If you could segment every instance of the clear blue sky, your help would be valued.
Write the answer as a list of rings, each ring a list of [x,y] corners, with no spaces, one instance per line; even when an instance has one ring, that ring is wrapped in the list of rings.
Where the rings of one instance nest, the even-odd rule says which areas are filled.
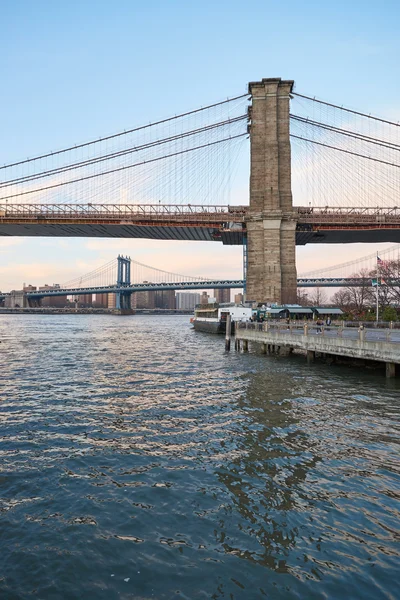
[[[248,4],[234,0],[192,2],[149,0],[145,2],[130,1],[72,0],[66,2],[19,0],[3,0],[1,8],[0,68],[1,78],[0,112],[1,124],[0,164],[9,162],[148,122],[246,91],[248,81],[277,76],[295,80],[297,91],[398,120],[400,88],[399,65],[400,47],[398,31],[400,3],[388,0],[373,4],[359,1],[313,2],[255,0]],[[134,241],[21,239],[0,241],[0,289],[19,288],[23,280],[38,283],[61,281],[112,258],[119,252],[129,253],[143,262],[160,266],[167,260],[171,270],[190,272],[179,244]],[[206,245],[191,245],[192,274],[240,275],[240,249]],[[304,269],[316,266],[316,248],[310,246],[299,253],[299,266]],[[354,257],[369,253],[370,248],[358,246],[352,250]],[[337,257],[349,259],[349,249],[338,250]]]

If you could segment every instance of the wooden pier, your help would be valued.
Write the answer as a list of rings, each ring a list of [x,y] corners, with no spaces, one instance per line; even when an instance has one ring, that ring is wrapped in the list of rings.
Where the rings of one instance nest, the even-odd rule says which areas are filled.
[[[348,359],[356,359],[381,362],[386,365],[386,377],[393,377],[400,364],[400,329],[373,329],[338,326],[319,326],[314,324],[292,324],[267,322],[261,323],[237,323],[235,331],[235,349],[247,351],[249,343],[256,343],[261,344],[263,353],[277,353],[285,356],[296,350],[303,351],[310,363],[319,355],[325,357],[331,355],[335,357],[344,357]]]

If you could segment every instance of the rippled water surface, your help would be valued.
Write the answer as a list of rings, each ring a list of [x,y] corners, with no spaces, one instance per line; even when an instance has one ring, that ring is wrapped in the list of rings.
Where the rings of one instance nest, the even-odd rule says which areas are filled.
[[[261,356],[254,348],[249,354],[225,353],[222,337],[193,332],[186,317],[119,317],[104,315],[2,315],[0,323],[0,599],[88,599],[230,599],[399,598],[399,510],[400,488],[399,449],[400,383],[366,371],[316,365],[308,367],[303,357],[282,358]]]

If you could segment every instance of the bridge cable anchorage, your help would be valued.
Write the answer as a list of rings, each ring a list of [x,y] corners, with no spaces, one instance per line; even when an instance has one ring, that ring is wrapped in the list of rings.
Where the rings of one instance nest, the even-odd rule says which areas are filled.
[[[248,133],[246,132],[220,140],[215,141],[182,151],[173,153],[160,157],[121,167],[107,171],[86,176],[72,180],[36,189],[9,195],[8,196],[0,197],[0,200],[7,200],[12,198],[52,189],[79,182],[126,170],[139,166],[155,162],[169,158],[185,154],[201,149],[209,147],[231,140],[241,138],[245,136],[248,137]]]
[[[81,168],[123,156],[146,149],[151,148],[185,138],[194,135],[241,121],[247,120],[247,115],[243,115],[238,117],[210,125],[187,132],[145,144],[105,155],[65,166],[29,175],[14,179],[1,181],[0,188],[7,187],[11,184],[21,183],[25,183],[53,175],[62,173]],[[116,171],[110,171],[105,174],[107,174]],[[76,181],[71,181],[70,184]]]
[[[244,98],[248,98],[248,93],[246,93],[215,103],[196,109],[179,114],[174,116],[141,126],[123,131],[83,143],[68,147],[67,148],[26,159],[16,162],[7,164],[0,166],[0,170],[6,169],[12,167],[17,166],[46,158],[53,157],[57,155],[106,141],[140,131],[186,117],[216,107]]]

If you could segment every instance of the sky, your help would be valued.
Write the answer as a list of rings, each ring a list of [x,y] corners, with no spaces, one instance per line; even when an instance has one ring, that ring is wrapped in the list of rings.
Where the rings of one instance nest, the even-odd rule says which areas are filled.
[[[254,0],[249,4],[232,0],[192,2],[177,0],[118,1],[88,0],[57,2],[47,0],[3,0],[1,7],[0,69],[1,77],[0,112],[0,164],[8,163],[170,116],[246,92],[248,82],[271,76],[295,80],[296,91],[355,109],[392,119],[400,119],[399,35],[400,6],[397,1],[383,0],[378,3],[338,1],[334,2]],[[140,262],[179,273],[230,278],[240,277],[242,273],[242,252],[240,247],[227,247],[214,243],[159,242],[148,240],[64,239],[40,238],[0,238],[0,290],[20,289],[23,282],[36,285],[66,281],[107,262],[118,254],[127,254]],[[308,246],[297,249],[298,273],[370,254],[374,247],[359,244],[348,246]],[[238,182],[237,194],[241,194],[242,183]]]

